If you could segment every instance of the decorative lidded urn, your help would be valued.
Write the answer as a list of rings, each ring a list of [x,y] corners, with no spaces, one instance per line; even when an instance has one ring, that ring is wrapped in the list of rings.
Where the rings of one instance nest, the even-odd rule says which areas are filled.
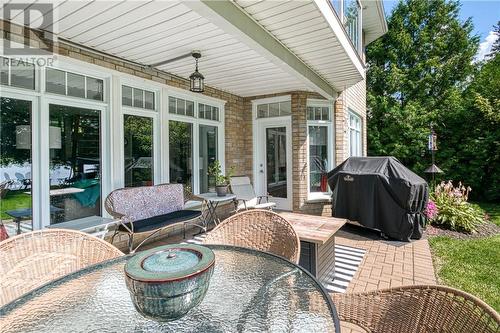
[[[214,270],[215,256],[212,250],[206,247],[192,244],[174,244],[159,247],[138,253],[128,260],[125,269],[126,285],[130,292],[133,303],[138,312],[145,316],[158,321],[170,321],[175,320],[185,315],[202,301],[208,289],[210,280]]]

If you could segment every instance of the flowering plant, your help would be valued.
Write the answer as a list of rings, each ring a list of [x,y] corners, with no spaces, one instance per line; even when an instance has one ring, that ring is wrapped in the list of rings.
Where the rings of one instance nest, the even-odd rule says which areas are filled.
[[[484,213],[479,207],[468,202],[468,195],[471,191],[471,187],[465,187],[460,181],[456,188],[451,181],[447,182],[441,182],[435,189],[431,196],[432,201],[434,202],[437,209],[437,214],[433,220],[432,218],[432,223],[439,225],[452,230],[471,232],[475,231],[476,227],[480,224],[484,222]]]
[[[433,220],[437,217],[439,211],[434,201],[430,200],[429,200],[424,211],[424,213],[428,220],[432,221]]]

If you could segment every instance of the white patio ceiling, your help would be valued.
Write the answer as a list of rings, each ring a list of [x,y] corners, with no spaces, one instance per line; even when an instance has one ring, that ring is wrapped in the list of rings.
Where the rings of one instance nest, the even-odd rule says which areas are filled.
[[[138,63],[148,65],[171,59],[194,50],[201,50],[200,71],[206,76],[206,84],[242,96],[250,96],[296,90],[314,90],[329,95],[299,74],[284,68],[281,63],[268,57],[235,34],[216,23],[198,10],[194,2],[164,1],[63,1],[54,3],[54,32],[60,37],[85,46]],[[316,75],[331,86],[331,91],[339,91],[361,80],[363,75],[348,57],[315,3],[311,1],[238,1],[238,5],[288,49]],[[167,72],[187,78],[195,68],[193,58],[186,58],[158,67]],[[22,25],[22,14],[12,20]],[[31,26],[35,26],[41,18],[33,17]]]

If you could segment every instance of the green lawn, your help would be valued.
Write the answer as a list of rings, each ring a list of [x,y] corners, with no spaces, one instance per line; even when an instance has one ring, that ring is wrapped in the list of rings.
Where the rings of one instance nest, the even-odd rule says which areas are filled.
[[[498,203],[488,203],[478,202],[480,203],[476,203],[490,216],[490,221],[495,224],[499,226],[500,226],[500,204]]]
[[[31,195],[22,192],[27,190],[20,190],[16,191],[9,191],[4,199],[0,199],[0,219],[13,219],[5,213],[5,211],[11,210],[19,208],[27,208],[31,207]]]
[[[478,297],[493,307],[496,311],[500,311],[500,268],[500,235],[482,239],[460,240],[447,237],[438,237],[430,238],[429,241],[433,254],[434,263],[437,269],[437,273],[442,283],[468,292]]]

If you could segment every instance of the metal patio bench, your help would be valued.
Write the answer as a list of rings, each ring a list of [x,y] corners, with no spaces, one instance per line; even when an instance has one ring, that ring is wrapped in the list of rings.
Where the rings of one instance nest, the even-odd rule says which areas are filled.
[[[114,237],[120,232],[128,235],[128,248],[131,254],[135,251],[148,240],[162,230],[177,225],[183,225],[184,233],[186,224],[190,224],[198,227],[206,231],[203,223],[195,223],[204,218],[203,210],[205,204],[202,200],[201,206],[202,210],[197,210],[185,209],[185,203],[190,200],[197,200],[197,198],[184,191],[183,184],[162,184],[153,186],[133,187],[118,189],[110,193],[105,201],[105,207],[108,213],[116,219],[119,219],[119,223],[111,240],[113,244]],[[145,235],[145,237],[134,249],[134,236],[140,234]]]

